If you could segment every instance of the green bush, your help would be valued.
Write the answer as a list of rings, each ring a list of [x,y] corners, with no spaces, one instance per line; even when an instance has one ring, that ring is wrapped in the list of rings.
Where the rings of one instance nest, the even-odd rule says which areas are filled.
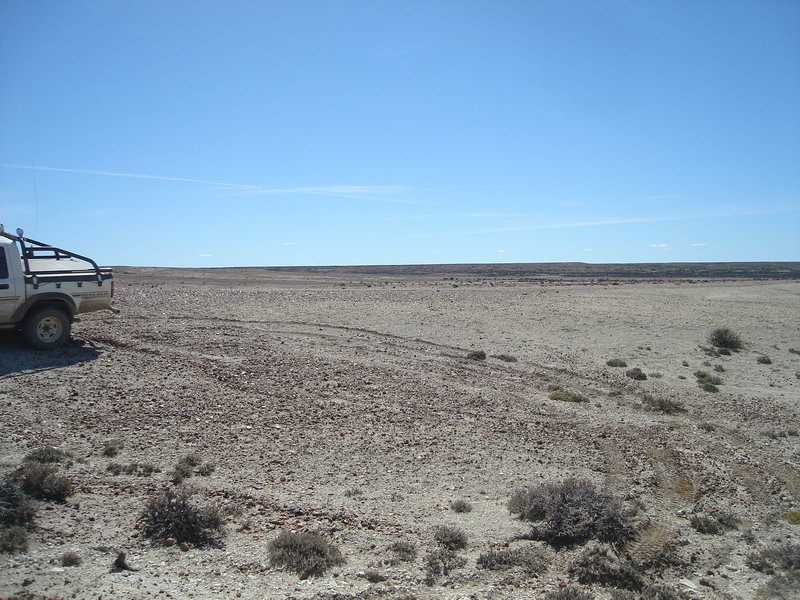
[[[718,348],[723,348],[731,350],[736,350],[744,348],[744,343],[738,335],[729,328],[717,328],[712,331],[709,336],[709,342],[714,346]]]
[[[273,565],[286,568],[306,576],[320,576],[329,568],[344,564],[345,560],[338,547],[330,543],[317,533],[299,532],[301,533],[282,532],[276,539],[269,543],[268,548],[270,559]]]

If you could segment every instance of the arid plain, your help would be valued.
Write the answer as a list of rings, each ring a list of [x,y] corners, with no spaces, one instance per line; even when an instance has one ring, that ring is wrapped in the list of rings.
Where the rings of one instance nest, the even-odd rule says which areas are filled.
[[[612,550],[643,579],[681,597],[710,598],[794,597],[797,570],[756,561],[765,550],[799,548],[800,527],[787,518],[800,508],[800,288],[796,263],[788,263],[789,279],[708,278],[703,274],[648,278],[600,271],[562,279],[553,273],[373,270],[201,270],[116,268],[116,311],[86,315],[73,327],[74,344],[52,353],[32,352],[9,334],[0,335],[0,475],[12,473],[32,450],[54,446],[69,454],[57,467],[75,486],[65,503],[41,502],[24,553],[0,554],[0,598],[64,598],[487,599],[538,598],[576,587],[599,599],[645,596],[612,594],[613,584],[579,583],[572,566],[585,544],[554,547],[527,538],[532,526],[509,512],[508,501],[516,490],[574,476],[604,486],[632,510],[637,538]],[[223,518],[219,544],[208,547],[165,546],[144,536],[140,516],[148,500],[169,487],[176,463],[189,454],[209,468],[184,480],[198,505],[217,505]],[[316,531],[340,549],[346,561],[317,577],[305,577],[271,563],[267,547],[282,531]],[[452,524],[467,535],[463,566],[431,578],[425,558],[436,550],[433,529]],[[487,569],[478,559],[490,551],[535,546],[547,562],[536,576],[518,567]],[[744,349],[722,356],[709,347],[708,335],[716,327],[730,327],[745,341]],[[399,540],[416,546],[416,559],[401,561],[388,549]],[[719,532],[703,534],[691,524],[699,517],[718,520]],[[698,370],[722,379],[714,393],[698,386]],[[134,570],[111,571],[119,550]],[[81,557],[80,566],[61,565],[66,551]],[[555,388],[574,393],[580,402],[560,401]],[[648,376],[644,381],[625,376],[635,366]],[[138,464],[156,467],[152,474],[124,467]],[[462,499],[471,511],[455,512],[450,505]],[[628,367],[607,366],[616,357]]]

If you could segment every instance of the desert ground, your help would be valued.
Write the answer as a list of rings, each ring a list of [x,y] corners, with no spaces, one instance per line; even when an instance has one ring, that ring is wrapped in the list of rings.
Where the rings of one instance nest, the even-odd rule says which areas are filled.
[[[796,572],[757,565],[753,557],[770,548],[798,548],[800,527],[788,518],[800,505],[800,278],[786,270],[759,278],[617,273],[523,276],[508,272],[257,269],[192,270],[116,267],[115,311],[82,315],[68,347],[49,353],[29,350],[11,333],[0,334],[0,475],[12,474],[33,450],[55,446],[69,455],[56,466],[74,485],[65,502],[41,502],[24,552],[0,553],[0,598],[54,599],[58,598],[431,599],[534,599],[569,590],[599,599],[622,598],[610,582],[579,583],[571,566],[588,542],[558,546],[529,538],[532,525],[508,511],[514,491],[572,477],[587,479],[618,497],[632,511],[637,537],[611,549],[649,583],[682,598],[800,597]],[[217,506],[224,519],[217,544],[169,546],[146,537],[140,516],[147,502],[169,488],[176,463],[189,454],[209,468],[184,480],[198,506]],[[317,532],[340,549],[346,561],[310,578],[270,561],[269,543],[283,532]],[[438,547],[432,531],[443,524],[465,532],[464,565],[433,578],[426,570],[426,557]],[[547,561],[540,573],[482,568],[478,558],[491,551],[534,546]],[[744,339],[744,350],[720,356],[709,346],[709,332],[727,326]],[[415,544],[417,558],[400,562],[388,548],[399,541]],[[694,373],[704,370],[721,379],[717,393],[701,389]],[[720,523],[718,533],[700,533],[691,522],[700,515]],[[120,550],[133,570],[111,570]],[[118,468],[139,463],[159,469],[151,474]],[[556,387],[576,394],[579,403],[559,400]],[[61,564],[67,551],[81,557],[78,567]],[[461,499],[473,507],[469,512],[455,512],[450,505]],[[645,381],[625,376],[635,366],[648,375]],[[628,367],[607,366],[616,357]]]

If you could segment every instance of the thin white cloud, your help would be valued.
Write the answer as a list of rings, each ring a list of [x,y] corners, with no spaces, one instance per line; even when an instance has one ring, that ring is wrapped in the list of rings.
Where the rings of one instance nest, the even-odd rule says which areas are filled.
[[[456,235],[473,235],[497,233],[532,231],[553,229],[574,228],[644,223],[672,222],[677,221],[748,216],[777,214],[781,214],[800,211],[800,205],[768,210],[761,210],[734,212],[722,212],[714,214],[707,214],[687,215],[668,217],[645,217],[623,218],[610,218],[584,221],[508,227],[503,227],[457,232]]]
[[[588,252],[593,252],[597,250],[594,248],[584,248],[583,251]]]
[[[495,251],[498,253],[505,253],[508,251],[505,249],[499,249]]]
[[[0,168],[18,169],[44,171],[151,180],[201,184],[230,188],[243,194],[266,195],[296,194],[301,195],[318,195],[363,200],[372,200],[384,202],[417,203],[416,201],[388,198],[383,195],[404,193],[410,191],[410,187],[393,185],[349,185],[309,186],[289,188],[269,188],[263,186],[189,178],[145,174],[116,172],[88,169],[76,169],[0,163]]]
[[[199,257],[211,257],[212,255],[208,253],[202,253],[197,255]]]
[[[658,248],[668,248],[670,244],[664,243],[657,244],[653,243],[655,244],[650,244],[651,247]]]
[[[692,243],[691,246],[698,247],[703,247],[709,245],[706,243]]]
[[[295,242],[294,242],[284,242],[280,244],[283,246],[295,246],[299,244]]]

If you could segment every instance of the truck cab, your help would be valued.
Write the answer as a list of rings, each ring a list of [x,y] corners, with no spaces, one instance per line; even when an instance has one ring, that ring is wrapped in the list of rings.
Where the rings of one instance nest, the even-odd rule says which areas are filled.
[[[113,274],[111,268],[101,267],[90,258],[28,238],[18,228],[16,236],[8,233],[0,223],[0,329],[19,329],[30,345],[40,349],[53,349],[69,340],[72,322],[77,314],[110,308],[113,295]]]

